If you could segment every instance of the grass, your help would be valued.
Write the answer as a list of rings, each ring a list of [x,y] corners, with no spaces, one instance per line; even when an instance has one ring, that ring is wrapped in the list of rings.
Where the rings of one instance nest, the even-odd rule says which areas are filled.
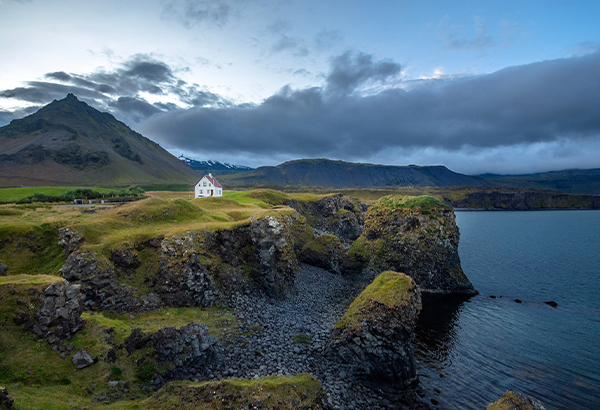
[[[173,382],[166,385],[156,394],[142,402],[133,404],[131,408],[138,409],[158,409],[162,410],[195,409],[212,409],[253,408],[252,404],[260,402],[260,408],[275,409],[318,408],[314,405],[322,393],[322,386],[311,374],[300,374],[292,377],[278,377],[272,376],[254,380],[241,380],[237,379],[198,383],[186,382]]]
[[[312,339],[307,335],[303,333],[301,333],[294,336],[293,341],[296,344],[307,344],[305,345],[312,343]]]
[[[388,195],[380,198],[372,208],[373,210],[386,209],[394,210],[397,209],[419,209],[424,213],[431,213],[436,211],[439,209],[452,209],[452,207],[441,201],[429,195],[415,196]]]
[[[411,292],[416,285],[412,279],[405,274],[391,271],[385,271],[375,278],[373,282],[358,296],[354,300],[346,312],[334,327],[341,329],[355,329],[360,328],[361,321],[364,317],[368,316],[374,302],[381,304],[388,308],[398,307],[408,302],[411,297]]]
[[[124,396],[125,401],[112,403],[110,409],[128,408],[141,400],[129,401],[139,395],[144,399],[148,394],[141,390],[147,373],[166,369],[147,359],[147,367],[138,366],[136,361],[149,352],[134,351],[131,356],[118,347],[136,326],[146,332],[153,332],[165,326],[181,327],[192,321],[207,324],[211,333],[222,339],[224,328],[234,328],[236,318],[224,309],[176,308],[136,314],[132,320],[129,315],[112,315],[99,312],[86,312],[83,316],[87,321],[84,329],[78,332],[73,339],[62,344],[72,343],[74,347],[71,356],[78,348],[86,348],[91,356],[99,359],[97,363],[78,371],[70,361],[70,355],[63,360],[45,340],[36,340],[33,334],[26,332],[12,321],[15,311],[20,310],[34,317],[41,305],[36,295],[57,278],[44,276],[21,275],[0,277],[0,366],[0,385],[8,388],[11,397],[15,399],[15,409],[87,409],[106,408],[106,405],[90,403],[91,396],[84,389],[98,383],[94,390],[95,396],[104,394],[110,390],[106,381],[119,380],[128,383],[130,392]],[[112,363],[105,362],[109,349],[116,349],[116,361]]]

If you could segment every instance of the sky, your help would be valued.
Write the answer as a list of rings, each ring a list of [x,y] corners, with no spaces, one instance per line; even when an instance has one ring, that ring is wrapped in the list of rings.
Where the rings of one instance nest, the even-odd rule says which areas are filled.
[[[101,111],[106,111],[176,155],[251,166],[272,165],[300,158],[319,158],[396,165],[444,165],[457,172],[516,174],[575,168],[600,168],[600,2],[596,0],[460,0],[452,1],[362,0],[0,0],[0,127],[70,93]]]

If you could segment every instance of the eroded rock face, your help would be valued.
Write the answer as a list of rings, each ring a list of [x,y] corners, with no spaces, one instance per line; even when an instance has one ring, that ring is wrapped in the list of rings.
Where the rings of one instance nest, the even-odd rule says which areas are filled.
[[[24,324],[26,329],[32,332],[40,338],[46,338],[50,344],[60,343],[65,340],[72,338],[75,333],[84,327],[85,320],[81,318],[84,306],[84,296],[80,293],[81,286],[77,284],[71,284],[67,281],[63,282],[56,282],[49,286],[39,295],[38,299],[42,304],[40,309],[37,314],[35,319],[22,312],[17,312],[13,319],[19,325]]]
[[[334,235],[327,234],[316,237],[313,241],[307,243],[303,248],[299,256],[300,261],[306,263],[325,269],[333,273],[341,274],[347,266],[347,260],[346,251],[338,238]]]
[[[463,271],[458,253],[459,233],[453,210],[441,203],[435,204],[424,210],[419,207],[393,209],[385,205],[385,197],[366,213],[364,231],[360,238],[350,247],[349,256],[357,265],[375,272],[391,270],[404,272],[413,278],[423,292],[438,293],[452,293],[473,294],[477,293]]]
[[[280,299],[284,299],[295,292],[294,286],[295,274],[297,267],[297,261],[290,235],[291,220],[283,215],[278,218],[272,216],[267,216],[251,221],[251,235],[254,252],[257,257],[258,271],[253,275],[253,279],[257,281],[269,296]]]
[[[314,229],[315,235],[331,234],[337,236],[345,247],[347,247],[362,234],[364,223],[364,214],[366,210],[366,206],[350,198],[344,197],[341,193],[336,195],[328,196],[316,201],[306,201],[290,200],[284,204],[296,210],[307,219]]]
[[[183,263],[175,265],[170,265],[167,258],[161,258],[159,262],[160,265],[159,272],[153,279],[153,287],[167,306],[198,306],[209,307],[219,303],[222,299],[214,273],[210,272],[207,268],[200,263],[197,253],[192,253]]]
[[[413,348],[414,328],[421,306],[420,290],[411,278],[401,273],[388,271],[383,273],[356,298],[346,313],[334,328],[331,338],[326,348],[326,354],[352,365],[356,376],[381,379],[399,384],[405,387],[417,380]]]
[[[83,241],[83,239],[79,233],[67,227],[68,228],[59,228],[59,241],[58,243],[63,249],[65,256],[68,256],[72,253],[77,250]]]
[[[71,282],[78,282],[81,286],[81,291],[85,296],[84,308],[91,310],[116,310],[122,312],[127,312],[157,309],[164,306],[161,300],[152,294],[145,295],[141,298],[135,297],[133,288],[129,286],[121,286],[114,270],[110,265],[98,263],[95,253],[79,250],[70,254],[60,270],[61,276]]]
[[[210,367],[219,365],[221,361],[221,348],[215,336],[209,334],[207,325],[192,322],[177,329],[173,327],[165,327],[153,333],[145,333],[138,329],[134,329],[131,334],[124,342],[125,347],[129,353],[144,348],[151,347],[154,351],[158,362],[171,362],[177,367],[185,366],[189,368],[195,368],[201,371]]]

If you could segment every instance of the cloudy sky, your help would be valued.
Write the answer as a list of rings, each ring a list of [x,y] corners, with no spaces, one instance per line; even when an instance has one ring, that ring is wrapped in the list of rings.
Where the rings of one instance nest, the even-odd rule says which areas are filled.
[[[471,174],[489,172],[512,174],[574,168],[600,168],[600,2],[596,0],[459,0],[455,1],[353,0],[0,0],[0,127],[70,92],[98,109],[108,112],[175,154],[254,166],[271,165],[298,158],[322,158],[400,165],[445,165],[456,171]]]

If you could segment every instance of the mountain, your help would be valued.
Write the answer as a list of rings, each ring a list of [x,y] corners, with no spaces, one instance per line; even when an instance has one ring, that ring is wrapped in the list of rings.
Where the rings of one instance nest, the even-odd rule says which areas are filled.
[[[255,169],[250,167],[242,165],[236,165],[228,163],[223,163],[218,161],[210,160],[203,161],[192,159],[181,154],[178,158],[193,169],[199,171],[218,171],[220,175],[235,173],[243,171],[249,171]]]
[[[495,186],[525,188],[531,188],[548,189],[562,191],[566,193],[581,194],[600,194],[600,169],[591,169],[585,170],[574,169],[570,170],[556,171],[551,172],[519,175],[507,175],[487,174],[479,175],[491,185]]]
[[[255,186],[283,186],[287,185],[313,187],[342,188],[365,188],[411,186],[421,187],[428,186],[437,187],[460,186],[484,186],[489,185],[486,181],[476,176],[469,176],[453,172],[443,166],[392,166],[334,161],[326,159],[302,159],[283,163],[277,166],[270,166],[260,167],[251,171],[238,173],[222,177],[221,183],[232,187]]]
[[[71,185],[115,185],[173,183],[185,184],[197,182],[196,172],[154,142],[134,131],[108,113],[101,112],[80,101],[71,93],[65,99],[54,101],[33,114],[21,119],[14,120],[8,125],[0,128],[0,187],[27,185],[32,186]]]

